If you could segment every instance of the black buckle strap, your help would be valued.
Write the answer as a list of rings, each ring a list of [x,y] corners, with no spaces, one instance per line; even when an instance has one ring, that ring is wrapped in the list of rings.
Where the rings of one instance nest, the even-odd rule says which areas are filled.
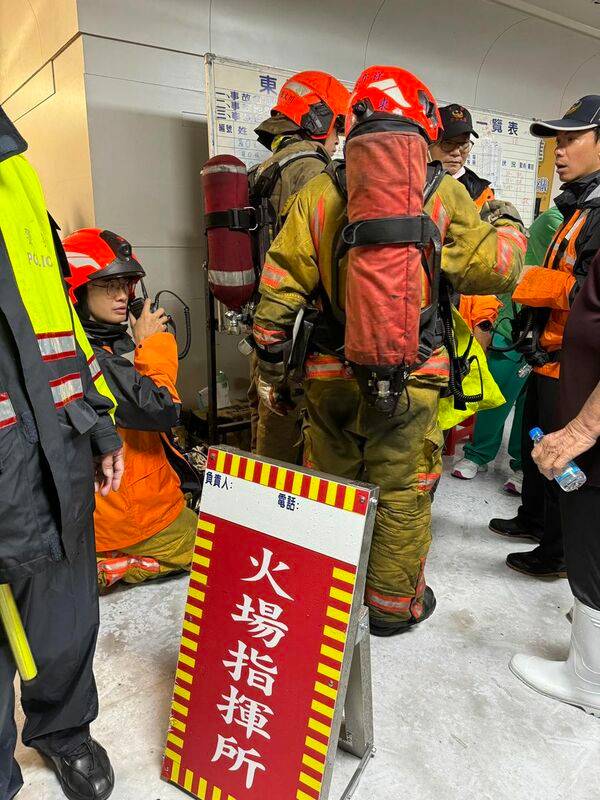
[[[352,247],[375,245],[404,244],[413,244],[420,248],[425,248],[431,241],[437,230],[436,226],[427,214],[415,216],[403,216],[379,218],[357,221],[344,227],[341,237],[346,250]]]
[[[246,207],[228,209],[224,211],[216,211],[205,214],[206,230],[214,228],[227,228],[233,231],[248,232],[252,232],[257,230],[259,223],[257,216],[256,209],[251,206]]]
[[[256,354],[259,360],[272,364],[279,364],[284,362],[284,355],[283,351],[273,352],[268,350],[261,347],[255,343],[254,348]]]

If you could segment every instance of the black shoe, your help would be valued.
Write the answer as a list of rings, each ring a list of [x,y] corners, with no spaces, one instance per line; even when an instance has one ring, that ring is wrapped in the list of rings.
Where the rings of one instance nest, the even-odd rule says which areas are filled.
[[[490,521],[489,528],[493,532],[508,538],[523,539],[529,539],[539,543],[542,537],[542,532],[529,528],[521,522],[518,516],[510,519],[503,519],[495,518]]]
[[[397,635],[405,632],[416,625],[429,618],[435,609],[436,605],[436,599],[433,591],[428,585],[425,589],[423,599],[423,611],[421,615],[417,620],[413,617],[407,620],[396,622],[387,622],[376,620],[370,617],[370,633],[375,636],[386,637]]]
[[[114,773],[107,754],[103,747],[90,737],[69,756],[53,755],[47,756],[54,768],[64,793],[69,800],[107,800],[113,791],[114,785]]]
[[[539,548],[536,548],[532,551],[521,553],[512,553],[507,556],[506,563],[512,569],[527,575],[534,577],[550,577],[567,578],[566,565],[563,563],[552,562],[539,556],[538,552]]]

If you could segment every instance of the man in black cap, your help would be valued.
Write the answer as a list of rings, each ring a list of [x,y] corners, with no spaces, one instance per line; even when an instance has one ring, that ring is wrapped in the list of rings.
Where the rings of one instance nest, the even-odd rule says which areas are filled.
[[[443,131],[438,141],[431,145],[429,151],[430,161],[440,161],[447,172],[464,186],[480,212],[488,201],[493,201],[495,196],[489,181],[481,178],[465,165],[474,144],[472,137],[480,138],[475,130],[469,110],[458,104],[451,104],[439,108],[443,127]],[[473,332],[476,339],[486,351],[490,343],[492,326],[496,320],[501,303],[493,296],[460,296],[456,294],[454,301],[463,317]],[[477,466],[471,477],[475,477]],[[484,211],[484,218],[488,221]]]
[[[513,296],[515,301],[530,309],[531,336],[525,358],[534,368],[528,383],[524,414],[522,453],[524,474],[521,505],[514,519],[491,519],[490,528],[495,532],[513,538],[530,538],[541,541],[531,552],[510,553],[506,560],[509,567],[535,577],[566,576],[558,499],[561,489],[555,482],[540,478],[531,456],[532,444],[528,436],[529,429],[537,425],[549,434],[561,427],[557,417],[558,389],[563,333],[574,299],[586,280],[589,267],[600,246],[600,95],[587,95],[570,107],[562,119],[536,122],[531,125],[531,134],[540,138],[556,138],[555,165],[562,182],[562,192],[554,202],[565,219],[549,246],[543,265],[526,267],[522,280]]]
[[[450,104],[439,109],[443,127],[443,133],[440,139],[430,147],[430,161],[440,161],[448,173],[464,185],[472,199],[480,210],[486,202],[494,199],[494,192],[489,181],[480,177],[466,166],[468,156],[474,144],[472,137],[480,138],[474,128],[471,115],[468,109],[458,104]]]

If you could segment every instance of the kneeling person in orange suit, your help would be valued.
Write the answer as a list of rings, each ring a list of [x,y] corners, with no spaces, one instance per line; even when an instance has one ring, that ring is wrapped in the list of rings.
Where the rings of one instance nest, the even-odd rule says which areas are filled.
[[[63,240],[71,272],[67,280],[77,311],[104,375],[117,401],[116,422],[123,441],[126,466],[120,493],[98,499],[95,515],[96,544],[99,585],[104,588],[122,580],[127,583],[137,583],[190,568],[197,522],[196,514],[186,507],[181,480],[190,480],[191,469],[174,445],[171,430],[179,419],[181,404],[176,387],[178,364],[176,339],[167,329],[164,309],[151,311],[148,299],[138,320],[131,321],[132,338],[127,331],[128,304],[137,281],[145,275],[128,242],[112,232],[98,229],[82,229]]]

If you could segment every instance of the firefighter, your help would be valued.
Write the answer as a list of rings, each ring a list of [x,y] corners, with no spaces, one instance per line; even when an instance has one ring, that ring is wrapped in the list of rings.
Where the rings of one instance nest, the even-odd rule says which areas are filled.
[[[512,299],[533,311],[533,353],[525,354],[535,371],[528,381],[524,412],[522,453],[523,463],[522,503],[515,518],[490,520],[490,530],[508,537],[533,539],[539,543],[532,551],[508,554],[506,562],[510,568],[534,577],[566,577],[563,542],[558,500],[560,489],[554,481],[540,480],[536,466],[531,456],[532,443],[527,434],[532,427],[539,426],[548,434],[560,428],[557,416],[558,391],[562,337],[572,303],[586,279],[589,267],[600,246],[600,95],[588,95],[576,102],[560,120],[532,123],[531,133],[540,138],[556,138],[555,164],[559,177],[563,182],[562,192],[554,201],[564,218],[547,251],[544,263],[528,267]]]
[[[102,370],[117,402],[115,418],[124,445],[125,469],[120,492],[98,500],[95,515],[96,544],[99,587],[105,589],[120,580],[133,584],[190,569],[198,516],[186,506],[180,479],[190,479],[191,469],[175,446],[171,429],[179,422],[181,403],[176,387],[178,364],[176,339],[167,329],[167,316],[162,308],[151,310],[148,298],[138,319],[131,322],[131,337],[127,331],[128,302],[133,295],[135,285],[145,274],[128,241],[108,230],[82,229],[65,238],[63,242],[70,268],[67,280],[75,307]]]
[[[269,118],[260,124],[255,131],[260,142],[274,154],[250,173],[251,193],[255,199],[264,196],[268,200],[274,220],[272,233],[276,234],[281,226],[282,216],[289,198],[311,179],[323,171],[330,161],[338,145],[339,135],[342,131],[350,93],[335,77],[319,71],[304,71],[293,76],[285,82]],[[283,417],[274,414],[259,398],[256,391],[257,361],[253,354],[251,366],[251,382],[248,394],[252,415],[252,451],[263,456],[274,458],[295,464],[299,462],[301,437],[299,422],[300,402],[296,412]]]
[[[305,463],[315,469],[353,479],[361,478],[379,486],[380,494],[367,578],[366,600],[371,612],[371,632],[377,635],[394,635],[431,616],[436,600],[424,577],[425,561],[431,538],[431,493],[441,474],[442,435],[436,423],[440,390],[448,384],[449,362],[447,351],[438,345],[428,361],[408,379],[408,401],[399,404],[393,416],[386,416],[367,404],[347,363],[314,347],[305,363],[305,389],[309,419],[305,442]],[[321,308],[345,305],[343,287],[336,299],[330,294],[337,266],[334,251],[341,230],[347,222],[345,197],[333,171],[329,170],[314,179],[297,194],[282,229],[266,257],[260,289],[261,298],[255,317],[255,337],[268,356],[259,362],[261,397],[280,413],[285,413],[285,364],[277,356],[287,352],[297,313],[316,297]],[[495,205],[495,226],[481,220],[478,211],[462,185],[445,174],[425,208],[451,245],[442,250],[442,270],[457,290],[464,293],[508,291],[514,287],[522,266],[525,240],[516,210],[508,204]],[[354,109],[361,107],[365,114],[383,108],[376,118],[391,114],[406,117],[435,140],[440,120],[431,92],[417,79],[399,68],[383,66],[366,69],[358,81],[351,99],[346,130],[353,126]],[[345,286],[346,259],[341,259],[338,286]]]
[[[23,155],[27,145],[0,107],[0,583],[10,582],[38,668],[37,679],[21,686],[21,701],[25,716],[23,743],[41,753],[57,773],[64,793],[71,800],[106,800],[113,790],[114,776],[106,750],[90,736],[90,724],[98,714],[98,699],[93,673],[93,660],[99,623],[93,527],[94,477],[101,496],[118,489],[123,466],[121,443],[109,414],[114,405],[90,347],[67,298],[58,263],[65,258],[54,225],[50,223],[38,177]],[[12,800],[24,783],[14,756],[17,733],[14,718],[14,662],[6,639],[0,631],[0,800]]]

